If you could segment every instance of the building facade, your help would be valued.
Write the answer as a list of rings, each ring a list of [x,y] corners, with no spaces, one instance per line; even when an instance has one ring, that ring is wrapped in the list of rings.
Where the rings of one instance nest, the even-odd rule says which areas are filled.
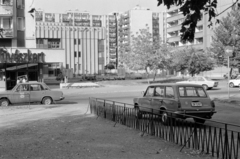
[[[133,35],[137,35],[135,34],[141,30],[139,29],[144,29],[148,28],[154,39],[162,38],[163,34],[163,27],[161,27],[161,23],[163,18],[163,13],[161,12],[154,12],[149,9],[138,6],[137,6],[132,9],[123,13],[119,13],[118,20],[118,44],[121,45],[130,45],[131,43],[131,36]]]
[[[67,70],[68,69],[72,68],[75,75],[90,74],[101,74],[104,70],[104,66],[110,62],[116,62],[116,52],[112,52],[114,47],[116,51],[116,31],[115,16],[113,15],[92,15],[87,12],[71,11],[66,12],[61,14],[57,13],[46,13],[42,11],[36,11],[36,47],[48,49],[57,48],[65,50],[65,61]]]

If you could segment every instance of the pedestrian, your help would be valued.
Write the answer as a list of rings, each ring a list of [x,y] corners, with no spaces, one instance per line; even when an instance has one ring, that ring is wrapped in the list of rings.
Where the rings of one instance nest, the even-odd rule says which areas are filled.
[[[22,83],[26,83],[26,78],[24,76],[22,79]]]

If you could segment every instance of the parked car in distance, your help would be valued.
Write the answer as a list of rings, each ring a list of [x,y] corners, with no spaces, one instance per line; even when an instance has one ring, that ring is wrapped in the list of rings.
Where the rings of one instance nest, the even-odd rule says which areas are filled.
[[[211,119],[211,118],[215,112],[216,114],[214,101],[210,99],[205,89],[201,85],[193,84],[172,83],[168,84],[160,84],[152,85],[148,86],[142,97],[135,98],[133,99],[134,105],[134,109],[135,107],[137,113],[136,116],[140,119],[145,112],[152,113],[152,110],[156,114],[161,114],[161,119],[164,124],[167,124],[169,119],[169,112],[172,112],[176,117],[184,119],[189,118],[189,116],[184,116],[183,114],[194,116],[207,119]],[[195,122],[204,123],[205,121],[204,119],[194,118]]]
[[[231,87],[232,88],[240,85],[240,76],[237,76],[237,78],[229,80],[229,87]]]
[[[52,91],[45,83],[35,82],[28,82],[26,83],[20,83],[15,86],[12,90],[0,92],[0,106],[8,106],[9,104],[26,103],[37,102],[41,102],[42,104],[49,105],[56,101],[62,100],[64,99],[63,92],[61,91]]]
[[[212,87],[216,87],[218,86],[218,82],[211,79],[207,77],[201,76],[195,76],[190,78],[186,81],[176,82],[178,83],[193,84],[197,84],[203,86],[203,88],[206,90],[214,88]]]

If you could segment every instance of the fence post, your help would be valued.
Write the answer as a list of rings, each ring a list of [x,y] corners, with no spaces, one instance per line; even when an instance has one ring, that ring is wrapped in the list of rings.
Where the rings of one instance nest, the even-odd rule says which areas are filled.
[[[106,118],[106,106],[105,108],[106,101],[104,99],[104,106],[103,104],[104,110],[104,118]]]
[[[198,148],[198,140],[197,129],[197,125],[196,127],[197,123],[194,123],[194,142],[193,146],[194,144],[194,149],[197,150]]]
[[[228,127],[227,129],[227,124],[225,124],[225,141],[224,148],[225,154],[224,152],[225,156],[222,157],[227,159],[228,157],[228,145],[229,147],[228,140],[228,129],[227,131]]]
[[[115,109],[115,102],[113,102],[112,109],[113,116],[112,117],[112,121],[116,122],[115,121],[115,115],[116,117],[115,112],[116,114]]]

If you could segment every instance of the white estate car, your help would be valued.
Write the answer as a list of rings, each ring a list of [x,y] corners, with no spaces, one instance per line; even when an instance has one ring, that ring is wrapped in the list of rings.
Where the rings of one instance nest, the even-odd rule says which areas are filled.
[[[193,84],[198,84],[203,86],[205,90],[212,89],[213,87],[217,87],[218,86],[218,82],[217,81],[213,81],[213,80],[207,77],[201,76],[195,76],[190,78],[186,81],[176,82],[178,83]]]
[[[237,76],[237,78],[229,80],[229,87],[234,88],[232,87],[239,86],[240,84],[240,76]]]

